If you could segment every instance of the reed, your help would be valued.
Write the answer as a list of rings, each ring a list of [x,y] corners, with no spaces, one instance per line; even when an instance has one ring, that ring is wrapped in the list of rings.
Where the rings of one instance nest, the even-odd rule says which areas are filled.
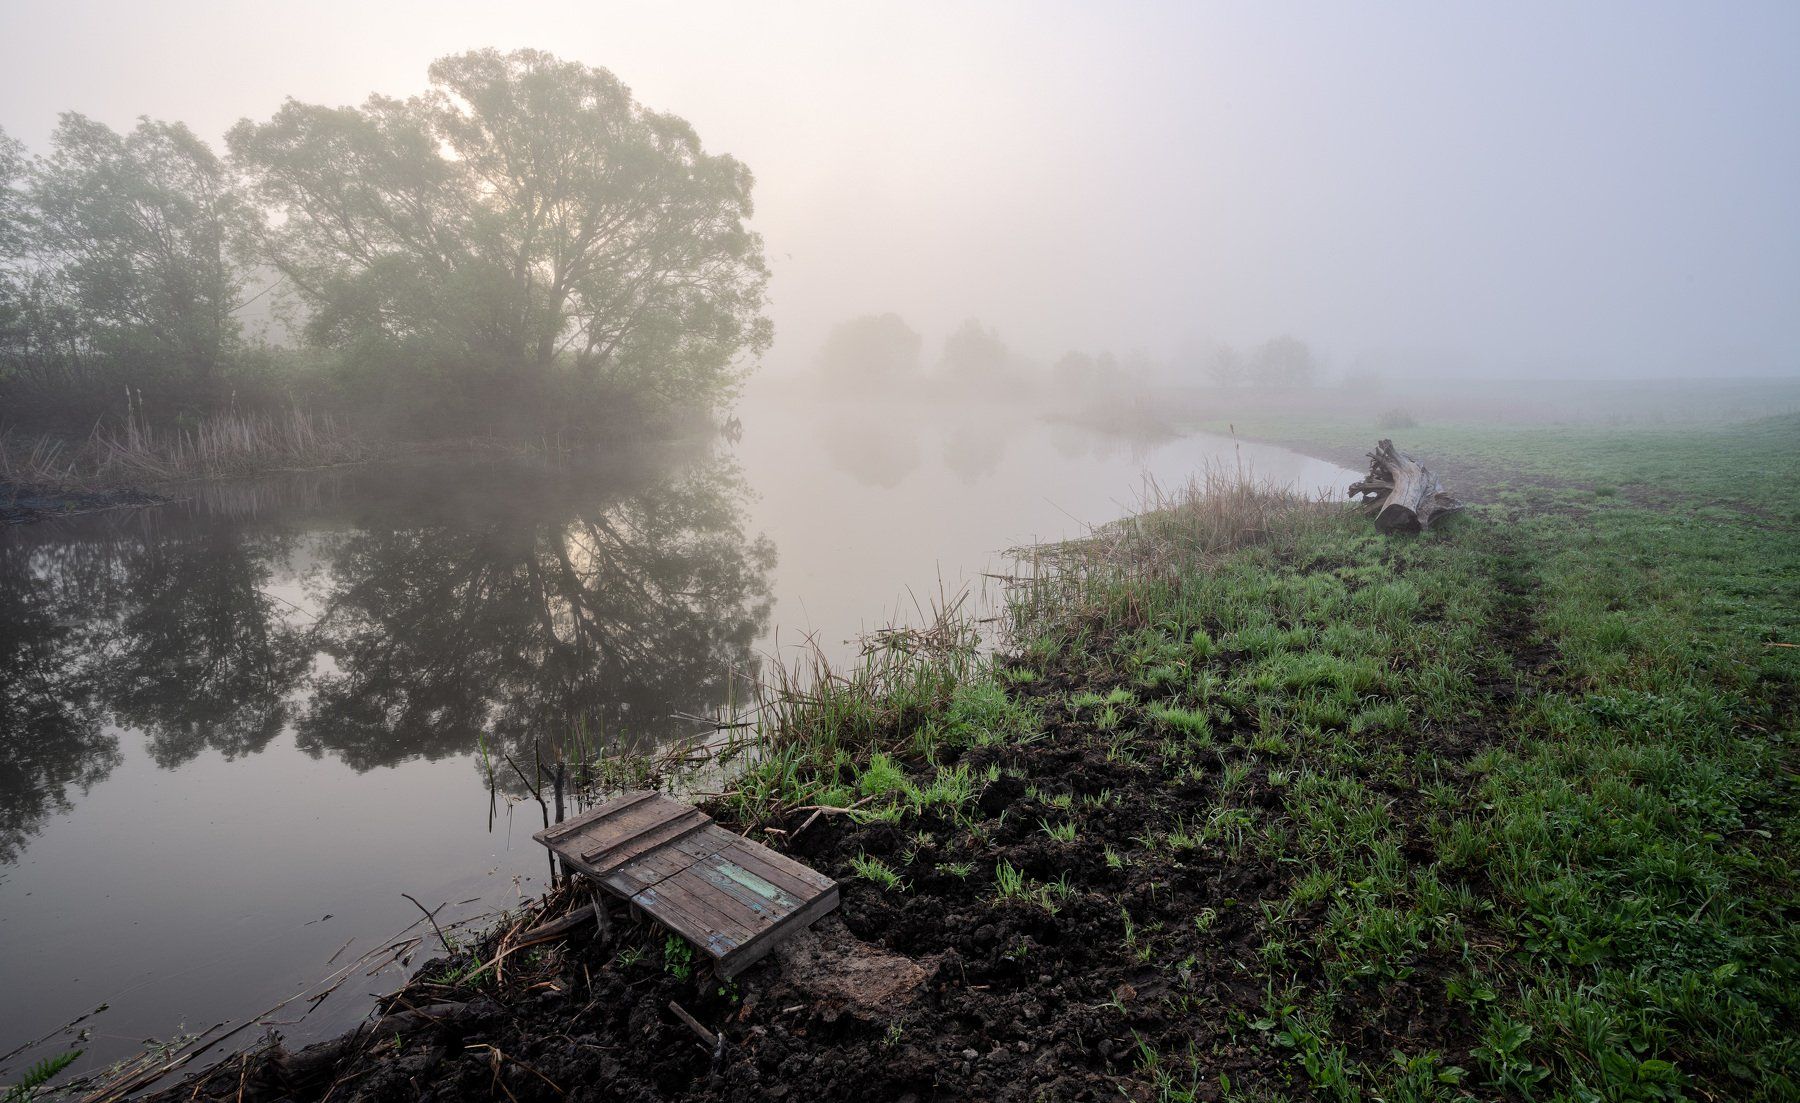
[[[1257,479],[1241,460],[1234,466],[1210,465],[1179,487],[1167,488],[1147,479],[1135,514],[1094,529],[1088,536],[1064,542],[1011,549],[1018,568],[1009,579],[1005,615],[1012,641],[1021,644],[1044,632],[1104,614],[1103,607],[1122,596],[1143,593],[1148,585],[1171,584],[1209,569],[1223,557],[1248,546],[1292,538],[1328,519],[1334,511],[1322,496],[1305,494],[1294,487]]]
[[[0,478],[10,484],[85,489],[114,485],[158,483],[352,462],[370,457],[374,448],[328,415],[310,413],[296,407],[277,412],[242,411],[233,407],[188,425],[158,430],[144,411],[141,396],[128,391],[127,414],[120,422],[102,422],[79,444],[9,432],[0,437]]]

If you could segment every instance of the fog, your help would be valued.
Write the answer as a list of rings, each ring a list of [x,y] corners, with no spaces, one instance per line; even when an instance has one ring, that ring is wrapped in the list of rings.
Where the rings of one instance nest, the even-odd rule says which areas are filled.
[[[644,104],[689,119],[710,151],[734,154],[756,174],[754,220],[771,265],[769,375],[809,371],[833,326],[852,316],[896,312],[921,334],[928,364],[958,324],[979,317],[1019,356],[1049,365],[1069,349],[1140,351],[1156,371],[1181,377],[1196,360],[1180,352],[1299,336],[1316,352],[1323,372],[1574,378],[1787,376],[1800,369],[1800,69],[1800,8],[1788,3],[1439,6],[1123,5],[351,4],[329,0],[307,5],[94,2],[7,6],[0,14],[0,127],[41,153],[61,111],[76,110],[123,130],[139,115],[184,121],[214,146],[239,117],[267,118],[287,97],[332,105],[421,92],[430,59],[474,47],[534,47],[614,71]]]

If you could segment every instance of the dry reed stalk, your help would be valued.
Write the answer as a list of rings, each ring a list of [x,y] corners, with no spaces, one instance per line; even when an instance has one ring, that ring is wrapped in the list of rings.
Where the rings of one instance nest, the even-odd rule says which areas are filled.
[[[367,458],[370,449],[327,415],[313,415],[294,407],[282,413],[245,412],[234,409],[211,415],[194,425],[159,432],[151,425],[138,396],[128,395],[128,413],[121,423],[98,423],[85,441],[72,447],[50,438],[19,438],[10,433],[0,438],[0,479],[15,484],[87,489],[106,484],[152,483],[243,474],[273,469],[327,465]]]

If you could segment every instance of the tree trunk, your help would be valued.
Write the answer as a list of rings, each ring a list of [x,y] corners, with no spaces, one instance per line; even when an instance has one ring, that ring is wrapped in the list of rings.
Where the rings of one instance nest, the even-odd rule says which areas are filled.
[[[1367,511],[1373,515],[1377,529],[1383,533],[1400,532],[1416,533],[1427,529],[1439,518],[1463,510],[1462,504],[1445,492],[1438,478],[1418,461],[1396,449],[1391,441],[1383,438],[1369,455],[1371,462],[1369,475],[1348,487],[1350,496],[1361,500]]]

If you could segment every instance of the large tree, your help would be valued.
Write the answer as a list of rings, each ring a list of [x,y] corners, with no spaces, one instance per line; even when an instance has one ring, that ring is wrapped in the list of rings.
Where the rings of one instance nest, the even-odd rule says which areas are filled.
[[[734,157],[707,153],[686,121],[642,107],[612,73],[533,51],[482,50],[441,59],[430,66],[431,90],[406,101],[374,96],[360,107],[334,108],[289,101],[268,122],[241,121],[228,135],[229,147],[262,201],[281,215],[266,236],[266,252],[310,309],[309,333],[317,341],[504,387],[535,383],[561,361],[585,377],[615,381],[677,401],[707,396],[732,383],[742,357],[766,349],[771,330],[763,314],[767,276],[760,238],[750,231],[752,176]]]
[[[818,366],[828,384],[843,389],[881,389],[915,382],[919,379],[922,338],[898,314],[890,313],[855,317],[837,324],[827,336],[818,356]]]
[[[940,361],[940,369],[948,381],[978,388],[1004,386],[1012,382],[1013,372],[1011,354],[995,330],[985,326],[977,319],[969,318],[946,338]]]
[[[35,164],[23,202],[28,208],[25,277],[35,285],[26,297],[26,308],[35,314],[40,352],[65,364],[86,356],[118,367],[132,383],[171,382],[207,390],[215,387],[240,339],[235,314],[247,269],[238,250],[248,212],[220,159],[184,125],[143,119],[126,135],[84,116],[68,112],[54,133],[50,156]],[[67,318],[79,318],[79,336],[68,337]]]
[[[1281,336],[1266,341],[1251,354],[1248,373],[1258,386],[1280,388],[1303,387],[1312,385],[1317,373],[1317,363],[1311,348],[1302,340],[1289,336]]]
[[[30,345],[31,330],[27,300],[29,277],[26,261],[29,239],[25,190],[29,160],[24,146],[0,130],[0,387],[4,387],[19,374]]]
[[[24,253],[27,241],[26,206],[24,188],[30,161],[24,146],[0,129],[0,280],[10,276]]]

